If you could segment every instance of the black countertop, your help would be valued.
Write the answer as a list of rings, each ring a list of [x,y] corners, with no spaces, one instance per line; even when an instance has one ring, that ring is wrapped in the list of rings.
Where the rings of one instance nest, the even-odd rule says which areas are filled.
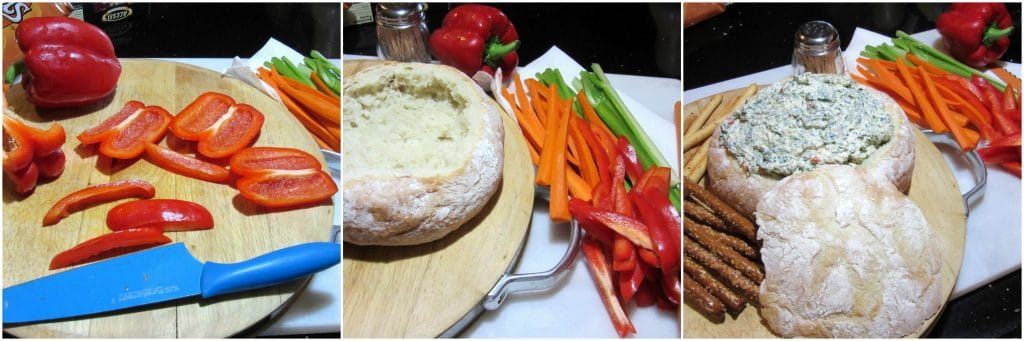
[[[523,3],[504,4],[488,3],[504,12],[516,28],[523,45],[518,49],[521,65],[525,65],[540,56],[553,46],[557,46],[583,66],[588,67],[592,63],[599,63],[605,72],[612,73],[675,78],[680,78],[680,48],[681,6],[677,3],[644,4],[640,3],[597,3],[593,4]],[[343,34],[345,54],[366,55],[375,56],[377,39],[374,24],[344,27]],[[428,28],[432,31],[440,27],[445,14],[459,4],[439,3],[430,3],[426,12]]]
[[[833,24],[839,33],[844,50],[857,26],[892,37],[898,29],[911,34],[936,28],[933,20],[945,9],[946,5],[926,4],[787,4],[735,3],[729,5],[724,13],[684,30],[684,89],[691,89],[790,64],[793,45],[793,35],[799,25],[811,20],[825,20]],[[1006,337],[1021,338],[1021,274],[1020,269],[948,303],[927,337]],[[1019,28],[1011,36],[1011,46],[1001,60],[1021,63],[1021,36]],[[1021,27],[1021,3],[1007,4],[1016,27]]]

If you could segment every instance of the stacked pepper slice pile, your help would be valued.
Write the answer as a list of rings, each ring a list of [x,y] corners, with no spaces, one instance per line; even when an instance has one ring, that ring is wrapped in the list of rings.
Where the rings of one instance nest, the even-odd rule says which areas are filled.
[[[16,193],[25,194],[33,190],[39,179],[53,179],[59,177],[63,172],[66,158],[61,148],[66,140],[65,131],[61,125],[54,123],[46,130],[37,129],[14,118],[11,113],[3,116],[3,169],[5,173],[12,182]]]

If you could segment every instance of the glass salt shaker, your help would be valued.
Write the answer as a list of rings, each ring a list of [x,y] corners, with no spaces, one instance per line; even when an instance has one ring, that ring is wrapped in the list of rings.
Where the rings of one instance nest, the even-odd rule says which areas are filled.
[[[430,62],[431,56],[428,45],[429,31],[426,21],[425,12],[427,5],[422,3],[381,3],[376,6],[376,23],[378,42],[377,49],[379,57],[386,60],[405,62]]]
[[[800,26],[795,35],[794,49],[792,60],[793,74],[800,74],[806,72],[826,74],[837,74],[841,75],[846,73],[845,64],[840,48],[840,40],[836,29],[826,21],[810,21]]]

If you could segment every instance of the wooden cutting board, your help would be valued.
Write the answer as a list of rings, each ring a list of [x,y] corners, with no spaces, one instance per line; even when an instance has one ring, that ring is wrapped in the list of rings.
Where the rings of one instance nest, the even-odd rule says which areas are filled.
[[[534,193],[532,165],[524,139],[517,124],[503,113],[504,133],[504,165],[502,181],[498,191],[480,214],[448,236],[435,242],[411,246],[358,246],[344,243],[343,329],[345,338],[365,338],[374,337],[397,338],[411,337],[420,338],[437,337],[467,314],[477,304],[516,260],[516,252],[524,241],[532,213]],[[342,72],[348,77],[380,61],[345,61]],[[357,145],[358,141],[343,143],[349,146]]]
[[[154,185],[157,198],[172,198],[193,201],[207,208],[214,216],[215,226],[212,230],[166,233],[175,242],[183,242],[200,261],[237,262],[277,249],[305,242],[329,240],[333,209],[330,202],[306,208],[272,212],[243,199],[232,186],[201,181],[166,171],[145,160],[115,161],[98,155],[95,146],[81,146],[75,136],[115,113],[129,100],[139,100],[148,105],[160,105],[174,115],[204,91],[217,91],[254,106],[265,115],[265,124],[254,146],[296,147],[313,155],[323,164],[323,157],[316,144],[296,119],[280,104],[254,88],[237,80],[222,77],[213,71],[171,62],[121,59],[123,69],[115,95],[110,102],[86,109],[53,111],[38,111],[27,100],[21,86],[12,87],[7,99],[21,118],[38,127],[48,127],[51,121],[59,122],[65,128],[68,138],[63,148],[68,160],[63,176],[54,181],[38,185],[33,194],[24,198],[5,188],[3,196],[3,286],[9,286],[58,272],[47,270],[51,258],[83,241],[106,233],[105,217],[108,210],[126,200],[96,206],[69,216],[56,225],[41,228],[42,215],[61,197],[88,186],[128,179],[143,179]],[[298,280],[283,285],[206,300],[191,299],[97,317],[21,326],[4,330],[20,337],[49,338],[74,337],[221,337],[235,335],[282,307],[305,286],[306,280]],[[195,146],[168,135],[161,143],[182,151]]]
[[[921,209],[935,233],[935,240],[942,255],[941,264],[943,303],[938,313],[926,321],[911,337],[919,337],[929,330],[934,321],[939,315],[953,289],[962,262],[966,235],[966,216],[957,182],[941,153],[922,133],[915,128],[916,148],[915,164],[909,196]],[[749,305],[736,318],[727,316],[724,322],[719,324],[712,323],[687,305],[684,309],[684,336],[688,338],[755,338],[778,337],[762,322],[757,309]],[[711,96],[689,103],[683,108],[687,115],[698,112],[710,101]],[[721,106],[725,105],[741,95],[745,88],[724,92]]]

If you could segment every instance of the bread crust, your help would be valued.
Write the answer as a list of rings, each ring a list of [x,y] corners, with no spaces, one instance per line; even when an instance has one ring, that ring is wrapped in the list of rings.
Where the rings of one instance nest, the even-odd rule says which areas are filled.
[[[788,337],[890,338],[906,336],[918,330],[926,320],[937,312],[942,299],[941,257],[935,235],[919,207],[890,183],[849,165],[827,165],[815,170],[789,176],[768,193],[757,207],[756,219],[760,227],[758,237],[762,242],[761,254],[766,276],[760,287],[761,315],[775,333]]]
[[[755,210],[763,195],[776,186],[781,179],[747,172],[720,142],[721,124],[712,135],[708,151],[707,171],[708,175],[708,187],[723,199],[732,204],[737,211],[753,220]],[[894,125],[892,139],[878,149],[858,166],[873,176],[889,181],[902,192],[909,190],[914,165],[915,151],[915,141],[910,124],[902,110],[896,102],[886,95],[873,89],[856,84],[881,102],[893,119]]]
[[[504,155],[503,149],[504,131],[499,107],[470,79],[455,69],[441,65],[406,63],[385,63],[360,70],[360,74],[366,73],[366,77],[351,76],[345,79],[346,90],[350,83],[373,78],[377,73],[388,72],[385,68],[404,68],[427,69],[437,77],[443,77],[470,84],[459,89],[474,89],[460,94],[477,103],[485,110],[477,114],[483,122],[481,133],[476,141],[466,141],[475,145],[462,166],[453,172],[430,177],[420,177],[400,172],[384,172],[346,171],[359,166],[345,164],[343,199],[344,203],[343,238],[347,242],[359,245],[409,245],[425,243],[440,239],[462,226],[482,210],[497,190],[501,180]],[[348,145],[349,148],[360,148],[355,145]]]

